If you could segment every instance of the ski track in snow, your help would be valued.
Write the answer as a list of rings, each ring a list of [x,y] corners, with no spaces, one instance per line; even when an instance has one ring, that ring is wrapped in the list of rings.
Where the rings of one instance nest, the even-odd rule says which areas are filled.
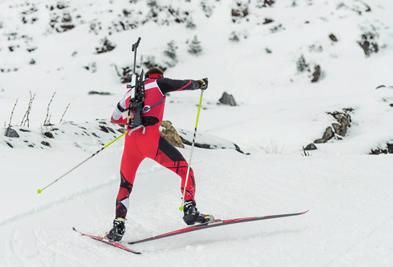
[[[120,183],[118,177],[113,178],[107,182],[98,185],[93,187],[84,189],[75,193],[70,194],[67,196],[58,200],[42,206],[38,208],[22,213],[6,219],[0,222],[0,227],[8,224],[17,222],[17,221],[22,220],[27,216],[35,214],[55,207],[61,203],[79,198],[80,200],[84,196],[93,193],[98,190],[112,185],[116,183],[116,184]],[[163,169],[159,168],[154,168],[155,170],[147,172],[142,172],[138,171],[139,176],[141,176],[140,179],[143,179],[143,176],[147,175],[153,175],[157,173],[163,172]],[[194,163],[198,164],[198,161],[194,162]]]
[[[287,196],[292,194],[294,202],[311,203],[309,198],[319,195],[320,205],[313,206],[310,213],[301,217],[260,223],[256,222],[247,223],[242,226],[228,226],[221,229],[210,229],[200,233],[181,236],[159,241],[153,241],[149,244],[132,247],[145,253],[141,257],[148,257],[153,263],[162,257],[168,257],[167,264],[181,255],[191,253],[198,257],[210,250],[219,253],[224,248],[238,255],[238,249],[247,255],[253,255],[253,251],[247,252],[240,248],[240,243],[244,246],[261,243],[262,248],[268,250],[267,255],[272,252],[273,247],[283,247],[285,251],[291,247],[278,243],[287,240],[291,244],[309,242],[306,237],[310,235],[310,231],[314,234],[318,233],[318,227],[312,230],[316,225],[312,222],[321,215],[320,208],[332,216],[340,216],[341,212],[337,212],[336,208],[326,209],[323,198],[329,199],[328,195],[324,196],[317,192],[307,191],[293,194],[294,191],[301,191],[301,183],[293,181],[287,177],[280,175],[274,165],[281,162],[270,159],[265,162],[275,163],[269,167],[266,166],[262,176],[247,174],[247,177],[253,176],[254,183],[265,186],[264,195],[269,191],[276,193],[269,196],[258,196],[253,192],[247,191],[254,196],[254,201],[248,207],[254,207],[255,200],[261,203],[267,203],[273,201],[276,208],[270,210],[280,210],[279,206],[288,206]],[[88,266],[89,264],[81,259],[88,255],[91,260],[99,266],[104,266],[109,259],[115,256],[120,257],[119,262],[132,261],[144,266],[143,260],[131,258],[140,256],[132,255],[125,256],[122,252],[71,233],[72,220],[65,220],[60,226],[58,221],[47,229],[40,229],[35,231],[36,241],[32,241],[31,248],[37,247],[37,261],[45,259],[45,266],[65,266],[72,264],[79,266]],[[74,205],[86,201],[89,206],[102,195],[106,195],[111,188],[107,186],[103,186],[86,192],[78,197],[70,198],[25,217],[25,220],[19,220],[12,224],[2,225],[3,230],[16,228],[27,229],[26,218],[31,222],[43,220],[43,226],[53,222],[52,217],[62,213],[69,213],[70,208],[75,213],[76,221],[82,227],[89,229],[88,224],[94,224],[90,231],[95,233],[103,222],[109,227],[112,211],[106,216],[98,216],[97,224],[91,219],[81,219],[83,208],[78,208]],[[388,220],[384,219],[375,226],[375,221],[380,221],[380,217],[376,217],[373,223],[352,232],[355,236],[346,241],[346,246],[340,245],[341,249],[332,249],[331,257],[328,262],[320,265],[333,266],[349,253],[371,238],[378,229],[391,221],[391,215]],[[211,183],[211,188],[202,188],[203,193],[209,195],[209,199],[201,202],[201,207],[208,201],[214,210],[220,207],[217,211],[224,207],[229,213],[224,217],[230,217],[235,214],[239,214],[240,207],[233,204],[237,201],[225,195],[216,198],[209,192],[217,190],[219,185],[218,181],[209,180],[202,183]],[[159,220],[152,224],[157,226],[152,231],[145,228],[138,214],[154,203],[144,202],[145,195],[142,199],[138,198],[131,201],[140,207],[136,210],[131,212],[128,224],[128,234],[132,235],[135,230],[144,231],[144,235],[157,234],[164,229],[159,230]],[[324,167],[319,173],[314,171],[312,176],[322,176],[318,180],[312,179],[308,185],[315,189],[321,187],[321,183],[329,185],[329,174],[324,172],[330,168]],[[20,235],[12,237],[13,243],[12,255],[20,262],[31,261],[25,254],[18,254],[21,248],[15,245],[16,240],[23,243],[24,237]],[[233,187],[234,182],[241,171],[220,173],[229,181],[223,187],[228,189]],[[160,192],[159,188],[155,188],[152,192],[159,200],[165,200],[167,194],[177,195],[177,187],[170,191]],[[251,266],[257,266],[263,262],[263,259],[256,260],[238,260],[228,265],[233,266],[239,264],[251,264]],[[138,177],[138,182],[144,183],[153,172]],[[88,212],[93,214],[86,216],[93,218],[103,213],[96,209]],[[289,168],[303,174],[305,169],[295,165]],[[250,211],[258,214],[264,211],[255,212],[255,208],[245,210],[240,213],[251,215]],[[238,160],[240,165],[247,161],[247,157],[239,155]],[[293,172],[294,177],[304,177],[304,181],[308,180],[306,175]],[[302,162],[311,160],[317,163],[320,159],[313,159],[303,158]],[[322,240],[317,242],[313,241],[313,246],[322,246]],[[168,230],[177,226],[171,224],[164,227]],[[212,165],[212,161],[208,160],[202,166]],[[79,251],[77,256],[73,256],[75,248]],[[166,174],[159,179],[170,179]],[[266,160],[269,156],[255,157]],[[249,195],[240,193],[241,199]],[[277,262],[280,267],[286,260],[282,259],[281,263]],[[365,179],[360,179],[359,184],[364,183]],[[212,151],[210,156],[214,156],[217,152]],[[206,260],[210,262],[211,257],[207,256]],[[177,227],[181,226],[179,217]],[[337,207],[337,203],[333,202],[333,207]],[[269,176],[277,177],[271,180]],[[304,206],[299,203],[294,206]],[[100,221],[106,217],[106,222]],[[179,261],[175,266],[181,266]],[[333,245],[329,240],[328,246]],[[243,200],[239,204],[248,202]],[[234,151],[232,156],[237,157]],[[338,187],[339,191],[346,192]],[[301,198],[302,193],[306,198]],[[305,226],[310,223],[315,225]],[[227,208],[225,202],[229,202]],[[360,214],[360,220],[364,214]],[[131,238],[126,237],[125,241]]]
[[[383,227],[389,223],[392,224],[388,227],[390,228],[393,224],[393,216],[389,216],[388,218],[379,223],[372,229],[367,233],[355,241],[345,249],[325,265],[323,266],[326,267],[331,266],[335,266],[336,263],[339,262],[349,254],[359,248],[371,239],[376,233],[378,231]],[[340,265],[337,266],[341,266],[341,263]]]
[[[100,188],[105,187],[114,183],[114,182],[118,182],[117,178],[116,181],[112,181],[96,186],[92,188],[86,189],[82,191],[75,193],[71,194],[68,196],[63,198],[56,201],[40,207],[41,208],[34,209],[14,216],[6,219],[0,222],[0,227],[9,224],[14,223],[17,221],[22,220],[27,216],[35,214],[45,210],[50,209],[58,205],[59,204],[69,200],[72,200],[76,198],[80,198],[80,197],[95,191]]]

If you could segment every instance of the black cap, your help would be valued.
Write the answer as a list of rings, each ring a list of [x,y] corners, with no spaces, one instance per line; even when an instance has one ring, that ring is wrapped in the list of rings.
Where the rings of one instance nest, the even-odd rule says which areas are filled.
[[[159,67],[154,67],[150,69],[146,72],[145,77],[146,78],[162,78],[164,74],[164,71]]]

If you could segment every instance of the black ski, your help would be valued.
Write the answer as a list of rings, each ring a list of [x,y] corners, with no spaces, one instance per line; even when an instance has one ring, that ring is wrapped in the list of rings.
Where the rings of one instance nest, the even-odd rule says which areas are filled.
[[[222,220],[216,220],[210,223],[196,225],[184,228],[154,236],[134,241],[128,242],[128,244],[135,244],[155,240],[173,236],[200,230],[232,224],[248,222],[261,220],[265,220],[279,218],[294,216],[302,215],[308,212],[308,210],[302,212],[271,215],[266,216],[250,217],[239,218]]]

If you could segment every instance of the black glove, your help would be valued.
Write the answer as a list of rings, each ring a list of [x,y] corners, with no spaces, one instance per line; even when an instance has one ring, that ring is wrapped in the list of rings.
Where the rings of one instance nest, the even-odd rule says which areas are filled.
[[[206,90],[208,86],[208,78],[204,78],[198,81],[199,84],[199,88],[202,90]]]

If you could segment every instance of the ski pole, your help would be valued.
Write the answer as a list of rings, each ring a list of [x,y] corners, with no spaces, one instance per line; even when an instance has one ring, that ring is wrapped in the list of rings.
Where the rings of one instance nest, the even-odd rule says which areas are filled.
[[[41,194],[43,191],[59,181],[60,180],[73,171],[95,156],[121,138],[127,134],[126,130],[124,133],[117,137],[113,140],[104,145],[103,147],[94,153],[89,157],[83,161],[78,164],[74,167],[59,177],[54,180],[43,188],[38,188],[37,190],[37,194]],[[137,41],[133,44],[132,45],[132,50],[134,53],[134,60],[133,73],[135,76],[136,63],[137,49],[141,40],[140,36]],[[128,114],[130,118],[131,113],[131,100],[128,113]],[[128,88],[132,89],[132,80],[129,85]],[[129,119],[127,119],[127,124],[129,124]],[[143,73],[142,71],[142,75],[143,77]]]
[[[196,139],[198,124],[199,124],[199,120],[202,104],[204,90],[201,90],[201,92],[199,100],[197,113],[195,125],[194,129],[194,133],[193,138],[188,166],[186,175],[186,179],[183,191],[182,203],[180,207],[179,208],[180,212],[184,210],[185,196],[186,190],[188,183],[189,175],[191,167],[191,163],[194,149]]]
[[[57,178],[47,185],[45,187],[37,189],[37,194],[41,194],[43,191],[59,181],[60,180],[73,171],[98,154],[105,149],[110,146],[118,140],[122,138],[127,132],[127,131],[122,134],[114,139],[103,146],[99,150],[94,153],[89,157],[83,161],[78,164],[74,167],[59,177]]]

